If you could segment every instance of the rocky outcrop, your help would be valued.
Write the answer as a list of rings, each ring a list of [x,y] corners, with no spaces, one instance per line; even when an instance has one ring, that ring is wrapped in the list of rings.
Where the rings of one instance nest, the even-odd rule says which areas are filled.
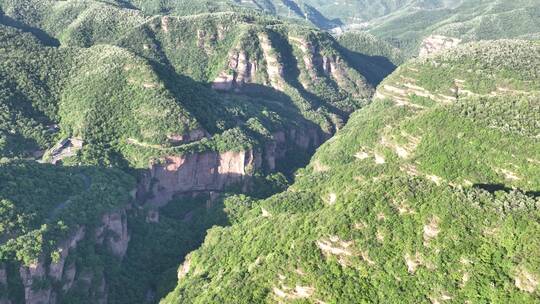
[[[322,61],[323,69],[326,74],[330,76],[337,84],[341,88],[350,93],[354,96],[362,96],[366,94],[365,92],[370,90],[364,81],[364,78],[359,75],[351,75],[354,71],[353,69],[349,68],[342,58],[336,55],[332,55],[330,56],[323,56]]]
[[[161,19],[161,30],[162,28],[163,32],[168,33],[169,29],[169,20],[170,22],[169,16],[163,16]]]
[[[461,43],[461,39],[450,37],[443,36],[439,35],[434,35],[426,37],[422,42],[419,53],[420,58],[421,57],[436,53],[446,49],[452,48],[456,46]]]
[[[0,264],[0,286],[4,285],[4,287],[7,283],[7,272],[4,265],[2,264]]]
[[[76,247],[78,242],[82,240],[85,235],[85,231],[84,227],[79,227],[69,238],[60,243],[58,247],[57,252],[59,252],[59,258],[56,262],[52,262],[49,267],[49,277],[56,281],[60,281],[62,277],[63,273],[64,267],[65,262],[70,250]]]
[[[103,279],[97,286],[94,281],[98,277],[101,281],[102,276],[97,276],[90,270],[86,270],[81,273],[74,262],[66,263],[71,250],[75,250],[80,242],[88,238],[87,227],[79,226],[67,238],[58,243],[55,258],[48,264],[46,257],[41,257],[34,263],[27,266],[23,265],[19,267],[20,278],[24,289],[25,304],[56,303],[61,294],[67,292],[74,286],[82,286],[88,293],[93,286],[99,287],[92,291],[92,298],[101,303],[106,303],[106,283]],[[129,239],[126,210],[122,209],[104,214],[99,226],[94,231],[97,246],[105,245],[113,256],[121,258],[126,254]],[[7,284],[7,274],[5,268],[0,265],[0,285]],[[0,304],[9,304],[10,302],[0,296]],[[55,284],[41,284],[45,282],[61,283],[61,285]]]
[[[146,223],[159,223],[159,215],[160,217],[159,209],[149,209],[145,219]]]
[[[0,304],[11,304],[11,302],[7,299],[7,295],[5,294],[4,293],[6,287],[7,289],[7,272],[4,265],[0,263]]]
[[[297,60],[303,61],[305,68],[301,70],[302,75],[300,81],[305,90],[309,90],[313,83],[316,83],[320,77],[326,77],[336,83],[340,88],[354,96],[361,97],[367,97],[366,92],[370,91],[363,77],[356,71],[348,66],[348,65],[339,54],[323,54],[317,42],[313,42],[305,38],[297,37],[289,37],[290,43],[297,46],[300,51]]]
[[[258,69],[258,62],[255,60],[251,60],[246,52],[242,50],[238,50],[234,49],[229,55],[229,61],[227,69],[221,72],[212,84],[212,89],[220,91],[229,91],[233,90],[239,92],[244,85],[252,82],[255,75]]]
[[[185,134],[172,134],[168,136],[168,139],[171,143],[176,144],[185,144],[190,142],[197,141],[205,137],[208,137],[209,135],[207,131],[203,129],[193,129],[195,130],[191,130]]]
[[[272,140],[267,143],[264,150],[263,158],[268,170],[272,171],[275,170],[276,164],[277,161],[286,157],[287,151],[291,149],[291,146],[299,148],[302,150],[314,149],[323,143],[323,142],[329,138],[321,134],[316,128],[308,128],[304,129],[291,129],[287,131],[279,131],[272,134]]]
[[[318,72],[322,70],[322,57],[319,53],[316,47],[310,42],[302,38],[294,37],[292,35],[289,39],[292,44],[296,45],[301,52],[301,58],[296,58],[303,61],[306,70],[301,70],[302,74],[307,72],[307,75],[303,75],[300,79],[300,81],[306,90],[310,85],[310,83],[306,82],[306,79],[310,79],[312,81],[316,81],[318,78]]]
[[[316,148],[329,138],[321,133],[318,127],[314,127],[292,128],[286,131],[279,131],[272,134],[272,138],[260,152],[252,150],[242,151],[231,151],[220,153],[212,151],[200,153],[181,155],[169,155],[151,164],[148,171],[139,184],[137,195],[139,201],[144,201],[153,207],[160,207],[165,205],[176,195],[189,195],[200,192],[222,192],[228,185],[239,184],[246,190],[249,185],[250,175],[257,170],[262,169],[269,171],[275,170],[277,160],[286,158],[286,151],[293,149],[308,150]],[[157,219],[148,216],[147,221],[152,222]]]
[[[28,304],[51,303],[51,295],[52,291],[51,287],[39,288],[35,288],[33,285],[46,279],[47,277],[47,273],[43,263],[37,262],[29,266],[20,266],[19,271],[23,286],[24,286],[25,298],[25,303]]]
[[[71,263],[65,270],[63,276],[63,282],[62,289],[64,292],[70,290],[73,285],[77,271],[76,267],[74,263]]]
[[[285,82],[283,78],[284,76],[284,69],[283,65],[280,61],[271,43],[269,36],[265,33],[259,33],[258,36],[260,45],[263,52],[264,58],[266,62],[266,69],[268,77],[269,82],[272,87],[279,91],[284,91]]]
[[[130,238],[127,225],[127,215],[125,209],[119,210],[105,214],[102,218],[102,225],[96,229],[95,236],[96,234],[96,240],[98,244],[105,244],[113,255],[121,259],[124,257],[127,251]]]
[[[154,195],[147,201],[151,204],[159,206],[165,204],[172,199],[175,194],[190,193],[196,192],[221,191],[227,186],[232,184],[241,182],[254,170],[261,166],[261,154],[251,151],[227,152],[223,153],[213,152],[209,152],[179,156],[167,156],[158,163],[152,164],[149,171],[138,192],[152,193]]]

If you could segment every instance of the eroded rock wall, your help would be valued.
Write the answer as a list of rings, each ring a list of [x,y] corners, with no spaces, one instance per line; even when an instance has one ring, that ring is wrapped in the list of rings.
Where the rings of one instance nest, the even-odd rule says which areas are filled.
[[[250,58],[246,51],[235,49],[229,53],[229,59],[228,68],[222,71],[212,83],[212,89],[220,91],[233,91],[238,92],[247,84],[254,82],[254,79],[258,70],[258,61]]]
[[[219,192],[225,190],[228,185],[240,185],[246,192],[249,187],[250,176],[257,170],[274,171],[276,167],[276,162],[286,157],[287,151],[297,149],[309,151],[321,145],[329,136],[325,134],[316,126],[310,127],[294,128],[284,131],[277,131],[272,134],[272,139],[268,141],[260,151],[252,150],[243,151],[209,152],[181,155],[169,155],[150,165],[149,170],[141,180],[139,184],[137,195],[139,201],[145,202],[154,208],[164,206],[176,195],[199,193]]]
[[[7,295],[3,293],[6,290],[7,286],[7,271],[4,264],[0,263],[0,304],[11,304],[11,300],[10,302],[7,298]]]
[[[19,269],[20,276],[24,287],[25,297],[25,303],[28,304],[53,303],[54,298],[51,298],[52,291],[51,287],[35,288],[33,285],[47,279],[47,272],[43,262],[38,262],[28,266],[21,266]]]
[[[70,291],[73,286],[84,288],[88,293],[93,285],[99,286],[98,290],[92,291],[92,298],[101,303],[107,303],[107,285],[102,275],[97,275],[90,270],[79,270],[74,262],[67,263],[68,257],[72,250],[76,250],[81,241],[95,241],[95,246],[105,246],[110,254],[120,259],[124,257],[128,248],[129,236],[127,224],[127,216],[125,208],[104,214],[100,223],[95,229],[93,239],[88,239],[92,234],[87,233],[88,228],[83,226],[77,228],[65,239],[58,243],[56,251],[58,255],[54,260],[49,262],[44,256],[34,263],[27,266],[23,265],[19,266],[19,273],[24,290],[25,304],[52,304],[57,303],[62,294]],[[7,273],[5,267],[0,264],[0,285],[7,285]],[[0,304],[11,304],[7,298],[0,296]],[[59,283],[59,285],[53,284],[42,284],[46,282]],[[99,277],[99,284],[94,284]],[[51,286],[61,286],[56,288]]]
[[[260,168],[262,163],[261,154],[250,150],[237,152],[231,151],[222,153],[214,152],[209,152],[176,156],[167,156],[158,163],[152,164],[140,187],[139,192],[152,193],[147,202],[157,206],[162,206],[172,199],[174,195],[185,193],[200,192],[221,191],[227,186],[236,183],[240,183],[256,169]]]
[[[130,237],[128,230],[127,217],[126,210],[124,209],[106,213],[102,218],[102,224],[97,228],[95,233],[96,237],[96,242],[99,244],[105,244],[110,252],[117,258],[122,259],[126,254]]]

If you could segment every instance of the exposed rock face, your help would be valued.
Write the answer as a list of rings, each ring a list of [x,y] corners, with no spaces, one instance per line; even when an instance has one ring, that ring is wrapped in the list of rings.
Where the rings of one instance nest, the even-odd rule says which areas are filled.
[[[95,297],[97,299],[97,303],[100,304],[106,304],[108,301],[108,296],[107,285],[104,277],[102,277],[98,288],[97,293]]]
[[[7,286],[7,272],[4,265],[2,264],[0,264],[0,291]],[[11,303],[7,298],[5,294],[0,294],[0,304],[11,304]]]
[[[266,144],[263,157],[268,169],[271,171],[275,170],[276,162],[277,160],[285,158],[287,150],[289,150],[291,145],[299,147],[303,150],[307,150],[317,147],[329,138],[323,136],[315,129],[308,129],[291,129],[286,132],[284,131],[279,131],[272,134],[273,140]]]
[[[280,91],[284,91],[284,82],[283,78],[284,74],[284,67],[275,53],[271,43],[271,41],[267,34],[263,33],[259,33],[258,37],[259,39],[260,45],[263,52],[264,58],[266,62],[266,69],[268,74],[268,78],[271,86]]]
[[[159,206],[165,204],[172,199],[175,194],[186,193],[201,191],[219,191],[223,190],[225,186],[242,181],[246,176],[250,174],[250,170],[259,168],[261,164],[261,155],[252,151],[231,152],[220,153],[214,152],[208,152],[197,154],[192,154],[181,156],[166,156],[162,163],[151,165],[150,170],[143,184],[142,191],[151,191],[155,196],[148,201]]]
[[[175,195],[190,194],[197,192],[219,192],[224,190],[227,185],[239,184],[245,188],[248,186],[249,177],[255,170],[264,169],[271,171],[275,170],[276,160],[285,158],[287,151],[294,147],[303,150],[315,149],[328,138],[315,126],[276,132],[272,136],[272,140],[267,143],[261,153],[252,150],[235,152],[231,151],[222,153],[214,152],[208,152],[184,155],[172,155],[164,157],[161,161],[151,164],[148,172],[139,185],[137,197],[155,207],[160,207],[168,203]],[[151,222],[159,219],[148,217],[146,221]]]
[[[43,263],[38,263],[29,266],[27,267],[22,265],[19,269],[20,274],[25,293],[25,303],[28,304],[51,303],[51,293],[52,291],[50,287],[41,289],[34,289],[33,286],[34,282],[38,282],[42,280],[46,279],[46,271]]]
[[[229,60],[228,69],[221,72],[219,76],[214,81],[212,84],[212,89],[220,91],[229,91],[233,90],[239,92],[244,85],[252,82],[255,75],[258,69],[258,63],[256,60],[250,61],[247,53],[242,50],[233,50],[229,55]]]
[[[4,265],[2,264],[0,264],[0,285],[6,285],[7,283],[7,272]]]
[[[168,136],[169,141],[175,144],[183,144],[195,141],[197,141],[203,138],[208,136],[208,132],[207,132],[203,129],[194,129],[196,130],[192,130],[185,134],[173,134]]]
[[[163,16],[161,19],[161,26],[162,30],[166,33],[168,33],[169,19],[169,17],[167,16]]]
[[[191,266],[191,260],[189,256],[187,256],[185,261],[184,262],[178,270],[177,276],[179,281],[180,280],[182,279],[189,273]]]
[[[457,46],[461,41],[461,39],[449,37],[438,35],[432,35],[424,39],[421,45],[419,55],[421,57],[436,53],[441,51],[447,49]]]
[[[63,292],[64,291],[68,291],[73,285],[75,278],[77,270],[75,264],[71,262],[64,272],[63,279],[64,283],[62,287]]]
[[[66,292],[70,290],[74,285],[78,271],[75,264],[71,263],[66,268],[66,260],[71,250],[76,248],[79,242],[83,240],[86,236],[86,227],[78,227],[70,236],[58,244],[59,259],[47,265],[41,257],[35,264],[28,266],[20,266],[19,270],[22,282],[25,292],[25,303],[29,304],[56,303],[59,290],[54,290],[50,287],[40,288],[33,286],[35,282],[40,282],[44,280],[49,280],[57,282],[63,282],[61,291]],[[96,240],[99,245],[106,244],[113,255],[122,258],[126,253],[129,240],[129,236],[127,228],[127,218],[125,209],[108,213],[102,217],[102,224],[95,231]],[[106,294],[106,283],[103,279],[92,297],[100,303],[106,303],[107,299]],[[79,275],[77,281],[88,291],[93,283],[94,277],[94,273],[86,272]],[[0,268],[0,284],[3,280],[7,281],[4,268]],[[1,304],[8,303],[7,301],[1,302]]]
[[[49,277],[57,281],[59,281],[62,277],[65,261],[69,253],[69,250],[74,248],[78,245],[76,244],[83,239],[85,235],[85,231],[84,227],[79,227],[69,238],[64,241],[59,245],[58,249],[60,256],[59,260],[55,263],[51,263],[49,267]]]
[[[296,60],[303,60],[305,67],[305,71],[301,69],[302,76],[300,81],[305,89],[309,89],[312,83],[316,83],[320,77],[326,77],[335,82],[341,88],[354,96],[361,97],[367,97],[364,93],[370,91],[363,79],[363,77],[347,65],[345,61],[337,54],[331,55],[323,55],[317,44],[300,37],[289,37],[289,41],[293,44],[297,46],[301,53],[301,57]]]
[[[146,223],[159,223],[159,209],[152,209],[148,211],[146,218]]]
[[[130,237],[128,232],[126,211],[123,209],[118,211],[107,213],[102,218],[102,225],[97,229],[95,233],[98,244],[106,244],[113,255],[120,258],[124,257],[127,250]]]

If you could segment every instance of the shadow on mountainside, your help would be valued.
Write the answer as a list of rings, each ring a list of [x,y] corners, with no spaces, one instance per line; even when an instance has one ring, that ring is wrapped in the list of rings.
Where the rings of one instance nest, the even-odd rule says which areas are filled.
[[[382,56],[372,56],[356,52],[348,49],[344,47],[340,46],[340,50],[344,55],[353,68],[366,77],[368,83],[374,87],[377,87],[380,82],[381,82],[398,67],[393,63],[386,57]]]
[[[166,89],[172,93],[180,104],[188,110],[211,135],[242,125],[254,116],[248,112],[260,112],[264,110],[271,110],[283,117],[289,118],[290,122],[305,129],[316,129],[322,133],[320,126],[305,118],[298,105],[286,94],[271,87],[258,84],[245,84],[240,93],[220,93],[210,89],[209,84],[196,81],[188,76],[177,73],[171,66],[154,61],[150,61],[154,70],[164,82]],[[305,91],[304,98],[315,104],[311,110],[317,110],[322,103],[318,97]],[[349,114],[329,104],[323,104],[326,108],[346,119]],[[235,107],[244,108],[246,113],[237,113]],[[276,127],[270,125],[266,127]],[[285,125],[281,127],[286,129]]]
[[[481,189],[493,194],[500,191],[502,192],[509,193],[515,191],[521,191],[518,189],[512,188],[507,186],[503,184],[486,184],[482,183],[480,184],[475,184],[474,183],[473,188]],[[534,198],[536,198],[540,197],[540,191],[524,191],[523,193],[527,196]]]
[[[160,208],[158,218],[149,223],[147,211],[143,209],[134,210],[128,217],[128,224],[131,228],[131,239],[127,254],[122,263],[112,275],[108,281],[109,291],[109,301],[113,303],[156,303],[176,286],[177,278],[177,270],[187,254],[196,249],[203,243],[208,229],[215,226],[226,226],[230,224],[224,210],[222,201],[211,202],[208,195],[202,194],[194,197],[190,196],[174,199],[167,206]]]
[[[202,190],[194,186],[195,190],[189,191],[178,191],[166,205],[147,203],[131,210],[128,214],[128,222],[131,238],[127,253],[120,265],[111,271],[108,278],[109,301],[113,303],[156,303],[175,288],[177,281],[177,271],[179,266],[190,252],[197,249],[204,242],[208,229],[218,226],[223,227],[232,224],[226,211],[225,198],[232,193],[242,193],[244,189],[241,183],[227,185],[223,190],[218,188]],[[262,196],[267,197],[284,189],[275,188],[263,193],[260,188],[268,185],[255,181],[253,187]],[[235,200],[233,208],[249,208],[249,205],[241,206],[242,199]],[[233,179],[241,177],[235,173],[226,175]],[[215,178],[223,177],[221,173],[214,173]]]
[[[6,15],[0,10],[0,24],[4,24],[4,25],[19,29],[19,30],[33,34],[40,42],[47,46],[56,47],[60,47],[60,42],[55,38],[51,36],[43,30],[35,27],[30,26],[24,23],[14,19]]]

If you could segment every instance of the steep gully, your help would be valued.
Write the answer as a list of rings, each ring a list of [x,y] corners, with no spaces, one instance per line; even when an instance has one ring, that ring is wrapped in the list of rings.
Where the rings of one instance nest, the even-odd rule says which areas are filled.
[[[106,276],[97,274],[85,269],[78,269],[73,261],[69,262],[68,256],[71,251],[76,250],[80,242],[90,240],[121,262],[126,255],[131,237],[128,227],[128,213],[143,205],[148,207],[147,223],[159,222],[159,209],[178,196],[191,197],[202,193],[209,194],[211,199],[230,185],[240,185],[244,193],[249,190],[251,173],[264,167],[267,172],[275,171],[277,162],[284,159],[292,148],[305,151],[313,150],[329,137],[316,128],[309,130],[297,129],[275,132],[269,142],[259,151],[251,150],[235,152],[231,151],[222,153],[214,152],[165,157],[162,162],[151,164],[132,193],[133,199],[124,207],[104,214],[96,227],[79,226],[64,240],[58,244],[59,259],[53,262],[42,256],[35,264],[19,267],[18,272],[24,291],[25,303],[58,303],[59,293],[68,291],[74,286],[88,290],[94,286],[91,293],[98,303],[107,303],[108,291]],[[0,265],[0,285],[7,285],[8,273],[4,265]],[[68,204],[69,200],[61,203],[50,213],[49,221]],[[60,287],[53,288],[54,284],[38,284],[45,281],[58,282]],[[86,189],[90,188],[91,180],[83,175]],[[6,298],[0,297],[0,304],[14,304]]]
[[[104,214],[98,227],[77,227],[68,238],[58,244],[59,260],[50,262],[44,257],[32,265],[19,267],[19,273],[24,289],[25,303],[56,303],[60,292],[69,291],[74,285],[92,292],[91,296],[99,303],[108,303],[108,288],[105,276],[83,269],[78,269],[73,262],[67,262],[70,251],[75,250],[80,242],[90,240],[121,262],[126,255],[131,237],[128,227],[128,215],[131,210],[136,210],[143,205],[149,209],[146,222],[149,224],[159,222],[159,210],[176,197],[191,197],[202,193],[209,194],[210,200],[231,185],[239,185],[244,193],[249,190],[252,173],[263,169],[267,172],[275,172],[278,163],[285,160],[289,154],[298,151],[313,151],[331,136],[317,127],[290,129],[273,133],[272,138],[260,150],[232,151],[222,153],[211,152],[183,155],[170,155],[158,162],[152,163],[143,175],[133,193],[133,200],[123,208]],[[238,92],[242,89],[242,85],[251,81],[251,76],[256,73],[257,64],[248,62],[241,52],[231,65],[241,72],[232,77],[223,73],[214,83],[213,87],[217,90]],[[340,85],[346,87],[352,85],[344,70],[334,61],[324,58],[316,60],[306,55],[304,61],[309,71],[314,70],[314,65],[322,65],[321,70],[328,74]],[[276,63],[268,72],[271,86],[281,91],[286,84],[280,64]],[[5,267],[0,264],[0,286],[9,281]],[[198,139],[203,132],[177,139],[190,141]],[[37,283],[45,281],[58,282],[60,287],[52,288],[51,284],[43,286]],[[51,213],[52,218],[68,202],[61,203]],[[301,42],[301,48],[304,54],[309,53],[310,46]],[[9,300],[0,297],[0,304],[12,304]],[[271,54],[265,54],[267,61],[272,62]],[[265,37],[259,37],[264,42],[263,46],[269,43]],[[316,78],[315,73],[308,78]],[[92,183],[85,178],[87,184]]]

